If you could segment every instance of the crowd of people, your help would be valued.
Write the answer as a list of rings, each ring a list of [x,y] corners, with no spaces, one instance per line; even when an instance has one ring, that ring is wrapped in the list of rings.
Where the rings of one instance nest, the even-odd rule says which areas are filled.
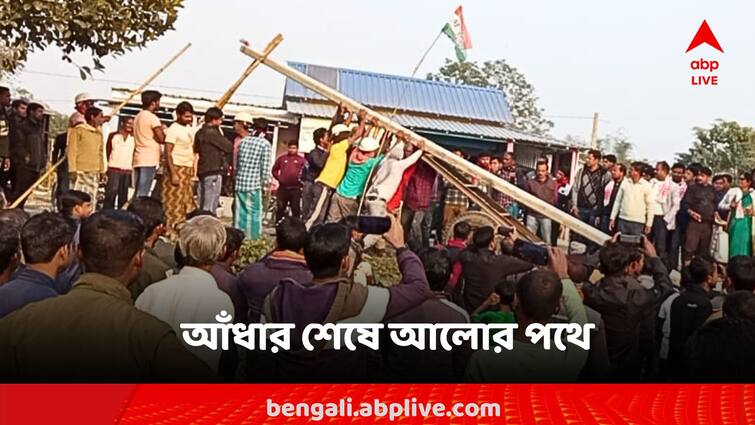
[[[422,158],[424,145],[403,134],[390,135],[362,111],[353,113],[339,106],[331,126],[314,131],[315,149],[303,156],[294,142],[273,162],[266,121],[242,112],[234,117],[235,138],[227,138],[220,129],[224,113],[218,108],[207,109],[201,127],[195,130],[193,105],[183,101],[175,109],[175,120],[167,129],[158,118],[160,93],[146,90],[142,95],[143,110],[133,119],[124,119],[104,143],[100,127],[107,118],[86,94],[79,96],[68,133],[54,144],[58,159],[67,154],[65,174],[74,188],[59,187],[56,209],[31,216],[21,207],[0,210],[0,379],[11,381],[313,381],[470,382],[747,380],[755,378],[755,261],[752,256],[752,175],[737,176],[717,175],[701,164],[619,164],[614,156],[591,150],[571,183],[564,170],[551,171],[547,158],[538,160],[534,170],[519,166],[512,151],[501,156],[480,154],[472,160],[480,167],[611,235],[603,245],[573,235],[586,251],[569,255],[556,243],[560,233],[546,211],[531,211],[470,175],[468,179],[548,244],[548,265],[531,263],[513,248],[520,236],[509,228],[473,227],[461,214],[477,207],[456,187],[447,183]],[[380,349],[334,350],[320,344],[314,352],[302,349],[302,329],[309,323],[517,323],[512,350],[422,350],[398,346],[386,337]],[[17,108],[8,113],[9,92],[0,88],[0,154],[3,158],[3,187],[11,200],[27,191],[47,165],[47,150],[43,134],[29,137],[40,110],[30,101],[20,129]],[[241,349],[215,350],[189,345],[182,337],[181,323],[214,323],[221,312],[231,314],[235,323],[295,323],[291,350],[279,353]],[[567,350],[547,349],[524,334],[530,323],[594,323],[589,351],[563,340]],[[275,248],[256,262],[236,268],[243,240],[262,238],[263,194],[276,181]],[[401,279],[389,286],[372,276],[364,250],[375,246],[395,256]],[[234,216],[231,226],[216,217],[224,179],[233,178]],[[388,217],[390,229],[383,235],[363,234],[359,215]],[[105,199],[98,201],[99,186],[105,185]]]

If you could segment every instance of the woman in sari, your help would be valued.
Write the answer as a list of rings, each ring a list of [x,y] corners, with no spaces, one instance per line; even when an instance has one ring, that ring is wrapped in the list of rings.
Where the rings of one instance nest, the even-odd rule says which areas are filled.
[[[734,188],[729,191],[719,205],[720,209],[730,209],[729,220],[729,258],[737,256],[752,256],[753,250],[753,199],[752,176],[745,174],[739,176],[739,188]]]

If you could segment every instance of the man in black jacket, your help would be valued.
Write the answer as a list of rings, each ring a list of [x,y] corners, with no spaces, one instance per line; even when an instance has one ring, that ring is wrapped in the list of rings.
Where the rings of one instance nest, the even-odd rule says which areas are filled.
[[[11,165],[10,154],[10,134],[11,120],[9,115],[8,107],[11,101],[11,95],[10,90],[6,87],[0,85],[0,179],[4,192],[7,188],[7,184],[11,177],[9,174]]]
[[[585,284],[582,288],[584,296],[584,304],[600,312],[605,323],[607,345],[612,369],[611,378],[620,381],[635,381],[641,379],[643,352],[642,347],[652,344],[659,304],[673,292],[672,284],[666,267],[658,256],[652,244],[643,236],[641,248],[612,241],[602,248],[599,255],[602,273],[606,276],[595,284]],[[644,267],[647,260],[655,284],[650,290],[643,287],[638,278]]]
[[[45,137],[44,118],[44,108],[40,103],[31,102],[28,107],[28,116],[19,126],[15,134],[14,143],[11,147],[11,155],[14,171],[14,191],[13,200],[18,198],[35,183],[46,166],[47,160],[47,142]],[[25,200],[18,206],[23,207]]]
[[[517,280],[518,274],[528,272],[533,268],[533,264],[508,255],[495,253],[495,230],[489,226],[482,226],[473,233],[471,246],[459,254],[459,261],[463,267],[462,276],[463,282],[458,283],[455,289],[460,294],[463,301],[463,307],[470,313],[477,309],[487,298],[492,292],[508,278]]]
[[[668,361],[672,379],[678,380],[682,378],[684,348],[687,341],[694,332],[703,325],[713,311],[710,296],[711,287],[715,286],[718,277],[717,270],[714,264],[700,257],[695,257],[687,268],[692,281],[679,296],[675,299],[671,305],[669,347]]]
[[[684,265],[688,265],[694,255],[701,256],[709,255],[715,213],[717,208],[716,198],[717,194],[710,182],[712,171],[709,167],[703,167],[695,179],[695,184],[688,186],[683,201],[686,205],[686,211],[689,215],[690,219],[687,225],[686,234],[682,249],[682,254]]]
[[[313,134],[313,139],[316,145],[315,148],[305,155],[306,165],[302,174],[303,185],[302,198],[302,216],[304,220],[308,220],[314,209],[315,203],[319,197],[322,190],[322,186],[315,185],[313,181],[318,177],[324,166],[328,156],[329,143],[328,130],[324,128],[317,128]]]
[[[233,151],[233,143],[224,137],[220,130],[220,126],[223,121],[223,113],[219,108],[213,107],[208,109],[205,115],[205,124],[196,132],[194,140],[194,150],[198,155],[197,175],[200,180],[198,192],[199,208],[215,213],[218,207],[222,184],[223,175],[225,174],[229,164],[228,157]]]

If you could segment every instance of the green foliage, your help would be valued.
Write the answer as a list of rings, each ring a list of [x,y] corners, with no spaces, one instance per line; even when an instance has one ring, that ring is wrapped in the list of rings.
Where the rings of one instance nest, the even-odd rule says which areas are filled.
[[[427,79],[484,87],[491,87],[501,90],[506,94],[508,103],[514,118],[514,127],[523,131],[536,134],[546,135],[553,126],[552,122],[543,117],[544,110],[537,105],[538,101],[534,88],[522,73],[502,59],[485,62],[481,65],[476,62],[456,62],[446,59],[445,65],[439,69],[438,73],[427,74]]]
[[[244,240],[239,253],[239,257],[235,265],[238,270],[242,270],[248,265],[257,261],[274,249],[276,243],[272,240],[267,238],[263,238],[258,240]]]
[[[63,52],[63,60],[72,63],[71,54],[77,51],[86,51],[92,54],[92,66],[78,66],[83,79],[93,71],[105,69],[99,59],[111,55],[121,55],[135,48],[141,48],[172,28],[183,0],[41,0],[3,0],[0,6],[0,71],[13,73],[27,60],[28,54],[52,46],[58,46]]]
[[[372,267],[374,277],[376,282],[385,287],[393,286],[399,283],[401,276],[399,271],[395,253],[391,251],[378,253],[375,255],[364,256],[364,260],[368,262]]]
[[[635,160],[633,153],[634,145],[623,132],[618,132],[605,135],[605,136],[597,140],[598,149],[604,154],[615,154],[618,162],[623,164],[628,167],[631,162]]]
[[[59,134],[67,132],[69,116],[65,114],[62,114],[53,110],[49,111],[50,116],[49,129],[49,133],[52,138],[56,137]]]
[[[748,127],[744,127],[735,121],[725,121],[720,119],[715,121],[711,128],[695,127],[693,130],[697,139],[687,153],[677,153],[677,160],[689,164],[695,162],[699,162],[709,167],[718,173],[729,173],[733,175],[743,172],[750,172],[755,166],[755,129]]]

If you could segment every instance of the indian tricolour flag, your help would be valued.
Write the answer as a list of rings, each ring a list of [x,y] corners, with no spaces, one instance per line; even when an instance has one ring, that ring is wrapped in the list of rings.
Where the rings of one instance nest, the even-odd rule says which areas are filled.
[[[472,49],[472,43],[463,18],[462,6],[459,6],[450,20],[445,25],[442,30],[455,44],[456,55],[459,61],[464,61],[466,58],[466,50]]]

